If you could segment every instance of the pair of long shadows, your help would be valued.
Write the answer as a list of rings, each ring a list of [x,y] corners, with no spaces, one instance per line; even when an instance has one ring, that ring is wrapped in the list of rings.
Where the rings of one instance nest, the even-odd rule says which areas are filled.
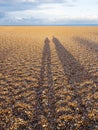
[[[44,46],[42,54],[41,65],[40,73],[39,77],[38,86],[35,90],[36,96],[35,114],[33,120],[29,122],[29,116],[23,111],[17,112],[17,108],[16,110],[13,114],[17,117],[17,116],[30,123],[30,127],[31,126],[36,130],[44,130],[44,129],[41,122],[42,118],[41,116],[43,115],[46,119],[48,123],[48,129],[51,130],[55,130],[59,129],[57,127],[58,124],[57,123],[58,116],[56,110],[57,108],[55,104],[55,101],[57,101],[57,99],[55,99],[55,94],[53,78],[51,63],[51,58],[50,41],[47,37],[44,42]],[[64,47],[59,40],[55,37],[54,36],[52,40],[55,46],[56,51],[59,59],[61,61],[62,67],[64,71],[66,77],[68,77],[68,82],[70,85],[76,83],[82,82],[84,80],[88,78],[89,73],[84,68],[73,56],[68,50],[64,48]],[[47,97],[48,103],[45,107],[44,105],[43,100],[44,99],[43,94],[43,92],[47,89],[48,91],[45,96]],[[82,104],[81,96],[80,94],[80,98],[78,94],[78,99],[76,99],[74,100],[77,100],[79,105],[78,107],[80,108]],[[20,92],[13,96],[16,96],[23,93],[27,91],[27,89],[25,90]],[[86,108],[81,108],[82,110],[80,111],[84,112],[85,111],[86,113]],[[19,129],[26,129],[22,126],[20,126]],[[45,84],[45,79],[47,80],[47,84]],[[29,88],[28,90],[32,91],[32,88]],[[47,113],[45,109],[49,110],[48,111]],[[75,92],[73,93],[75,93],[74,95],[77,93]],[[74,99],[70,99],[73,101]],[[72,98],[74,98],[73,95]],[[73,91],[75,91],[74,89]],[[66,129],[65,127],[64,129]]]
[[[59,40],[55,37],[54,36],[52,40],[55,45],[55,48],[60,61],[61,61],[64,72],[68,79],[68,82],[71,84],[82,82],[84,80],[91,77],[88,76],[90,76],[89,72],[86,70],[85,69],[74,57],[68,50],[64,48],[64,47]],[[43,84],[42,80],[44,76],[45,66],[45,62],[47,58],[47,69],[48,81],[50,82],[48,82],[50,86],[53,86],[53,82],[51,68],[51,57],[50,44],[49,46],[50,41],[47,37],[44,42],[45,43],[43,51],[42,62],[41,66],[42,68],[41,67],[40,78],[41,80],[40,85],[41,83]]]
[[[43,49],[42,58],[40,74],[40,76],[37,89],[36,90],[36,109],[35,107],[36,115],[36,122],[34,123],[37,123],[36,129],[43,129],[41,124],[39,124],[39,123],[41,119],[40,115],[45,115],[46,118],[49,124],[49,129],[51,129],[55,130],[57,127],[56,120],[55,122],[56,117],[56,113],[55,98],[55,93],[53,89],[53,79],[51,67],[51,54],[50,45],[50,41],[47,37],[44,42],[45,44]],[[52,37],[54,38],[52,40],[55,45],[55,48],[57,52],[60,62],[61,60],[62,66],[66,77],[67,75],[68,79],[69,84],[74,84],[76,82],[82,82],[86,77],[88,73],[81,65],[73,56],[70,52],[68,52],[56,37]],[[43,91],[47,88],[48,90],[48,94],[46,95],[48,99],[48,105],[47,109],[49,109],[50,116],[48,115],[47,117],[47,114],[43,105],[43,96],[42,98]],[[45,87],[44,80],[45,76],[47,76],[47,84]]]

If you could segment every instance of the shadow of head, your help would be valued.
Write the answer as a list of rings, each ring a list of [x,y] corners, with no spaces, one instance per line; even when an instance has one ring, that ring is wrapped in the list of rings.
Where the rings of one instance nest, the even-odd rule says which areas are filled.
[[[57,40],[57,39],[54,35],[52,39],[53,41]]]
[[[58,37],[57,39],[54,35],[52,39],[52,40],[56,47],[57,48],[59,49],[62,48],[62,52],[60,53],[65,52],[65,49],[61,43],[58,39]]]
[[[59,43],[57,42],[61,43],[60,42],[54,35],[52,39],[52,41],[55,43]]]
[[[46,43],[44,44],[50,43],[50,42],[49,38],[46,38],[44,42]]]

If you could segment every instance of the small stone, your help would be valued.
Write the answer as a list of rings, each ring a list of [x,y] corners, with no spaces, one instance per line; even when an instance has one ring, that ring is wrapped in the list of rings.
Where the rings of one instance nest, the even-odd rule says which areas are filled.
[[[2,73],[0,73],[0,77],[2,77]]]
[[[45,123],[43,126],[44,127],[46,127]]]

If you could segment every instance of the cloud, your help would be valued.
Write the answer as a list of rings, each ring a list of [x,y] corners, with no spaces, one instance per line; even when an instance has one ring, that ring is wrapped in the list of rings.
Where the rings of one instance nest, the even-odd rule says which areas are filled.
[[[60,4],[61,6],[61,4],[65,6],[71,7],[75,6],[75,2],[74,4],[73,0],[0,0],[0,11],[4,10],[2,11],[6,12],[15,11],[24,10],[37,8],[37,6],[44,5],[46,6],[51,5],[53,4],[55,7],[55,4]]]
[[[54,8],[54,4],[48,4],[46,7],[46,4],[44,4],[37,7],[37,8],[33,10],[29,10],[17,11],[7,13],[6,20],[7,22],[8,20],[7,24],[20,25],[57,25],[74,24],[82,24],[82,23],[84,24],[89,23],[87,24],[96,23],[94,24],[98,23],[98,16],[96,15],[88,15],[88,16],[84,14],[83,16],[71,16],[71,14],[68,15],[65,11],[65,7],[60,4],[55,4],[55,6]],[[59,7],[59,11],[58,9]]]
[[[35,2],[42,3],[76,3],[76,0],[0,0],[0,3],[37,3]]]
[[[50,3],[53,2],[51,3],[57,2],[55,1],[57,0],[7,0],[8,1],[4,0],[0,0],[0,3],[19,3],[17,2],[22,3],[24,2],[29,3],[39,2],[42,3]],[[61,3],[63,1],[64,3],[64,0],[61,0]],[[56,1],[59,2],[60,2],[60,0],[58,0]]]
[[[5,17],[5,13],[4,12],[0,12],[0,18],[4,18]]]
[[[62,4],[56,3],[57,4],[51,3],[48,4],[44,3],[46,4],[41,4],[36,6],[36,8],[19,11],[13,11],[8,13],[8,17],[12,19],[20,18],[23,19],[31,19],[29,18],[37,19],[35,18],[45,21],[45,19],[48,21],[53,21],[63,19],[65,19],[66,14],[65,10],[65,6],[67,5],[65,5],[61,3]]]
[[[98,23],[98,19],[96,11],[91,12],[91,14],[88,12],[87,7],[86,7],[79,5],[80,8],[79,9],[77,5],[77,4],[80,0],[76,1],[78,0],[0,0],[0,25],[7,25],[5,24],[12,25],[41,25],[39,24],[46,25],[60,25],[78,23]],[[82,6],[83,9],[81,9]],[[82,0],[83,1],[85,0]]]
[[[2,11],[5,12],[9,12],[7,13],[16,11],[31,10],[29,9],[36,10],[34,9],[38,10],[36,9],[40,10],[43,8],[47,9],[45,8],[50,8],[51,10],[51,7],[54,8],[58,5],[59,5],[57,10],[59,10],[59,6],[61,6],[65,8],[66,7],[74,7],[75,5],[71,2],[69,2],[65,0],[9,0],[6,2],[4,1],[7,1],[5,0],[2,1],[6,3],[2,3],[0,7],[0,11],[4,10]],[[30,3],[31,2],[33,3]]]
[[[85,25],[89,24],[88,25],[92,24],[90,25],[94,24],[98,24],[98,19],[91,19],[87,18],[89,19],[74,18],[70,18],[66,16],[66,19],[61,18],[63,19],[45,19],[32,17],[30,18],[23,18],[17,17],[14,19],[7,19],[7,18],[3,21],[2,19],[2,25],[83,25],[84,24]],[[5,21],[7,21],[7,24],[6,23]]]

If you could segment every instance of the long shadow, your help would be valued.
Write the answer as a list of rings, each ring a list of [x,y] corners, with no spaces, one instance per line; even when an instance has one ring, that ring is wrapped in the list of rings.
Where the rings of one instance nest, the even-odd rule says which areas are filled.
[[[64,72],[68,79],[69,84],[79,83],[88,78],[90,78],[89,74],[84,68],[74,57],[71,53],[67,51],[64,47],[56,37],[52,37],[54,38],[52,39],[55,45],[56,50],[59,58],[62,64]]]
[[[81,44],[82,44],[93,51],[94,53],[98,55],[98,43],[94,42],[95,41],[90,41],[90,40],[78,37],[74,37],[73,39]]]
[[[67,51],[64,47],[56,37],[53,37],[52,41],[54,42],[56,51],[57,51],[58,56],[60,61],[61,61],[65,75],[66,76],[68,77],[69,83],[72,88],[71,92],[73,92],[72,96],[71,94],[71,99],[68,101],[71,102],[77,101],[77,106],[78,110],[75,109],[77,108],[70,106],[69,106],[73,111],[74,115],[79,114],[77,115],[81,115],[81,119],[80,119],[81,121],[83,116],[84,118],[84,122],[88,122],[87,126],[86,127],[85,123],[81,126],[80,130],[83,126],[84,128],[82,129],[84,129],[88,128],[91,123],[92,122],[93,122],[92,125],[92,129],[94,126],[94,120],[92,121],[88,118],[87,114],[88,112],[88,108],[91,106],[93,108],[92,104],[89,104],[89,105],[87,108],[85,104],[83,104],[83,95],[82,91],[80,95],[80,92],[82,88],[81,89],[75,85],[75,83],[79,83],[79,84],[83,81],[88,80],[92,77],[86,69],[85,71],[85,68],[75,59],[71,53]],[[69,120],[69,125],[67,124],[64,125],[69,127],[73,124],[74,126],[74,119],[70,119],[72,120]],[[83,87],[83,88],[87,89],[86,87],[90,85],[85,84]],[[88,93],[88,94],[93,92],[89,90]],[[91,87],[92,89],[92,90],[96,88]],[[65,106],[64,104],[61,105]],[[64,129],[66,129],[65,126]],[[70,115],[69,113],[68,115]],[[70,89],[69,90],[70,92]],[[60,114],[61,116],[61,113]]]
[[[33,122],[33,124],[37,124],[34,126],[36,126],[35,128],[39,130],[40,130],[44,129],[41,123],[38,123],[42,120],[41,118],[42,116],[45,117],[48,123],[48,126],[47,126],[49,130],[55,130],[56,128],[56,123],[54,122],[55,118],[55,104],[54,106],[55,99],[53,87],[53,80],[51,66],[51,57],[50,46],[49,44],[50,42],[48,38],[46,38],[44,42],[45,44],[43,49],[42,60],[40,74],[39,82],[38,83],[38,87],[36,89],[36,109],[35,107],[36,115],[35,113],[36,117],[36,122]],[[46,99],[47,97],[48,102],[45,106],[45,103],[42,101],[44,100],[43,93],[45,93],[44,95]],[[46,94],[45,92],[46,88],[48,92]],[[45,83],[46,82],[48,83]],[[45,110],[46,109],[48,110]]]
[[[82,38],[78,37],[74,37],[73,39],[77,42],[81,44],[86,47],[86,48],[91,50],[97,57],[98,59],[98,43],[94,42],[95,41],[90,41],[87,39]],[[93,80],[96,84],[97,86],[98,84],[98,76],[92,76]],[[96,71],[97,73],[97,70]]]

